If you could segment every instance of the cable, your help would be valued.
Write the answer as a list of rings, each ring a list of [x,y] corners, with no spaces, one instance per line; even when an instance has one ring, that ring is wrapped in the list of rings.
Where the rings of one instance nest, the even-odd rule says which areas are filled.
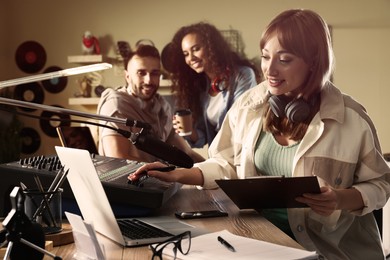
[[[159,139],[152,136],[149,132],[151,129],[151,125],[142,121],[110,117],[93,114],[84,113],[62,108],[26,102],[0,98],[0,103],[7,105],[11,104],[19,106],[43,110],[48,110],[48,111],[63,115],[63,114],[102,120],[114,123],[114,122],[123,124],[129,127],[135,127],[141,129],[137,133],[113,127],[103,124],[82,120],[55,118],[50,118],[28,114],[14,110],[11,112],[13,113],[34,118],[38,118],[42,120],[66,122],[76,122],[94,125],[108,128],[115,131],[131,141],[137,148],[152,155],[158,159],[180,167],[189,168],[193,167],[193,159],[183,151],[172,145],[170,145]],[[0,109],[10,112],[10,111],[0,106]]]
[[[10,113],[19,115],[33,118],[42,120],[66,122],[81,123],[93,125],[100,127],[104,127],[116,131],[121,134],[125,137],[128,138],[131,136],[131,132],[113,127],[105,124],[102,124],[90,121],[74,119],[70,119],[54,118],[44,117],[31,114],[29,114],[15,110],[10,111],[10,110],[5,107],[0,106],[0,110]]]

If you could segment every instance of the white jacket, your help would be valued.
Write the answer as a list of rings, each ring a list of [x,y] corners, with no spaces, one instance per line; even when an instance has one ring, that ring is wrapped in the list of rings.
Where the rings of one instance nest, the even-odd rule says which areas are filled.
[[[321,100],[320,111],[316,114],[298,148],[293,163],[293,171],[292,176],[301,176],[316,175],[321,186],[330,186],[334,188],[348,188],[353,187],[360,191],[365,205],[364,209],[354,212],[338,210],[328,217],[321,216],[306,208],[288,209],[288,217],[291,228],[298,242],[308,250],[315,250],[321,255],[330,259],[383,259],[383,253],[376,223],[371,211],[384,207],[390,195],[390,169],[382,155],[375,128],[364,108],[350,97],[341,93],[335,86],[330,83],[321,90]],[[209,160],[195,165],[204,173],[204,184],[202,188],[216,188],[215,179],[229,179],[244,178],[257,175],[254,162],[254,148],[262,127],[263,105],[266,101],[266,87],[264,82],[254,88],[247,91],[237,100],[229,111],[221,129],[209,149]]]

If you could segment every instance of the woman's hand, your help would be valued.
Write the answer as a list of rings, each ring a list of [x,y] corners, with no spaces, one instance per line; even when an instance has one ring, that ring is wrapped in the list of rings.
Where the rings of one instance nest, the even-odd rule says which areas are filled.
[[[176,115],[173,115],[172,124],[173,122],[173,128],[178,135],[183,136],[181,135],[183,132],[183,126],[181,122],[177,120]],[[189,135],[187,135],[187,139],[189,138],[190,141],[194,143],[196,143],[198,139],[197,131],[193,129],[191,134]]]
[[[332,214],[337,208],[338,204],[338,199],[337,194],[334,190],[329,187],[321,187],[321,193],[317,194],[311,193],[306,193],[301,196],[296,198],[297,201],[306,204],[315,212],[321,215],[328,216]]]
[[[146,173],[150,177],[154,177],[160,180],[167,182],[178,182],[183,184],[196,185],[203,185],[203,175],[200,169],[195,167],[187,169],[188,168],[177,168],[172,170],[166,171],[165,172],[167,165],[160,162],[152,162],[154,163],[149,163],[142,166],[133,173],[128,176],[128,179],[133,182],[135,182]],[[162,169],[159,171],[158,169]]]
[[[179,121],[176,119],[176,115],[173,115],[172,121],[173,125],[173,129],[174,128],[176,133],[180,135],[180,134],[182,131],[183,127],[180,122],[181,121]]]
[[[149,163],[144,165],[139,168],[133,173],[131,173],[128,177],[129,180],[133,182],[137,181],[138,179],[146,174],[146,175],[151,176],[150,172],[165,172],[163,173],[169,172],[175,170],[176,166],[169,166],[160,162],[152,162],[154,163]],[[159,180],[160,179],[164,181],[168,181],[171,182],[175,180],[169,180],[163,176],[160,176]]]
[[[360,192],[353,187],[345,189],[333,189],[330,187],[321,187],[321,193],[319,194],[308,193],[304,194],[300,197],[295,198],[297,201],[308,205],[312,210],[321,215],[328,216],[332,214],[336,210],[347,210],[352,211],[361,210],[365,206]]]

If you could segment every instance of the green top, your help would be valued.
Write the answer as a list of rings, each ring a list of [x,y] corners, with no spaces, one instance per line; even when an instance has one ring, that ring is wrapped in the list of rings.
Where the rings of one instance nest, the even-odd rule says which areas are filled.
[[[293,159],[299,144],[299,142],[288,146],[283,146],[279,144],[271,133],[263,131],[258,140],[255,149],[255,166],[259,174],[267,176],[281,176],[292,177],[292,169]],[[273,209],[262,209],[261,214],[268,220],[291,237],[295,239],[288,222],[287,212],[286,208],[275,208]]]

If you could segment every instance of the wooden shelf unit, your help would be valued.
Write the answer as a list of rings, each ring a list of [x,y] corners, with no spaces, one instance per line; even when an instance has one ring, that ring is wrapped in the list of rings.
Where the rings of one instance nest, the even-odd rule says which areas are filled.
[[[74,55],[72,56],[68,56],[68,63],[98,63],[103,61],[103,59],[102,55]]]

